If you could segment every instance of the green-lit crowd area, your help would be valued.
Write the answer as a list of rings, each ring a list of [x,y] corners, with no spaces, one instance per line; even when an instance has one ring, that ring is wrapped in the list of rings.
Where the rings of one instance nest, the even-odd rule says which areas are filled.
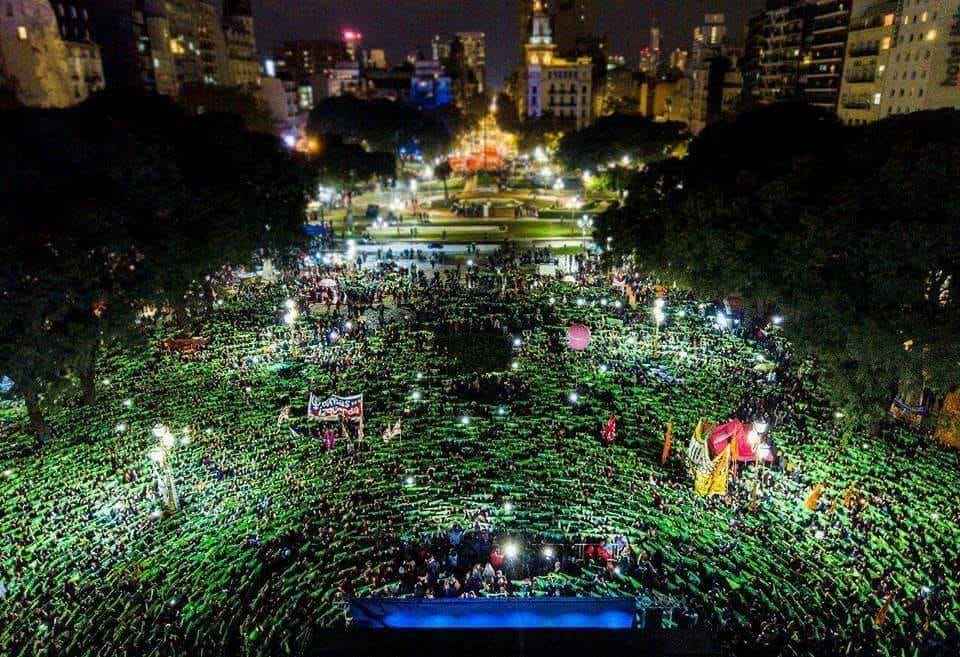
[[[485,267],[416,281],[393,272],[334,273],[351,304],[317,304],[323,271],[268,282],[234,280],[189,335],[208,339],[195,353],[163,345],[181,331],[160,314],[139,319],[147,340],[110,347],[98,365],[98,401],[88,406],[66,404],[49,412],[56,436],[37,448],[22,404],[12,398],[0,403],[0,652],[9,655],[224,655],[297,654],[317,627],[349,624],[345,602],[353,596],[408,596],[401,571],[403,550],[456,528],[482,528],[516,546],[525,560],[545,543],[620,545],[615,569],[587,557],[554,573],[509,582],[511,595],[668,596],[731,649],[763,647],[790,654],[947,654],[957,645],[960,609],[957,453],[900,427],[861,429],[838,414],[817,385],[817,368],[792,356],[772,325],[761,339],[717,325],[714,304],[668,288],[660,326],[650,311],[654,287],[640,282],[635,305],[603,275],[588,285]],[[684,461],[697,420],[758,419],[768,420],[777,462],[743,466],[730,478],[729,495],[700,498]],[[310,395],[364,395],[363,440],[355,423],[320,423],[306,415]],[[181,507],[172,513],[161,498],[150,454],[159,424],[177,438],[167,459]],[[590,327],[592,341],[583,352],[570,349],[566,334],[574,322]],[[667,423],[673,427],[672,450],[661,465]],[[813,512],[805,506],[816,483],[824,485]],[[612,445],[601,439],[612,415],[617,427]],[[295,301],[296,321],[283,322],[289,299]],[[338,434],[331,450],[324,437],[329,428]],[[383,438],[400,419],[401,435]]]

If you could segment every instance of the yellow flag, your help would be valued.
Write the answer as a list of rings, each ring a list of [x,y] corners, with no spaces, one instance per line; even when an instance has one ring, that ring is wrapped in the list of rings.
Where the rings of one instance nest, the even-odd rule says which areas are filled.
[[[695,484],[695,490],[699,496],[720,495],[726,495],[728,491],[728,477],[730,461],[730,444],[716,457],[714,458],[712,471],[708,474],[697,474]]]
[[[704,421],[700,419],[696,427],[694,433],[689,442],[685,458],[688,471],[694,478],[699,473],[707,475],[712,471],[712,464],[709,454],[709,449],[706,442],[702,438]]]
[[[814,487],[806,499],[804,505],[809,511],[815,511],[824,487],[824,483],[817,483]]]
[[[853,499],[855,489],[854,484],[850,484],[850,485],[845,493],[844,498],[843,504],[844,508],[849,508]]]
[[[664,444],[661,456],[661,465],[665,464],[670,454],[672,443],[672,420],[670,420],[667,425]]]

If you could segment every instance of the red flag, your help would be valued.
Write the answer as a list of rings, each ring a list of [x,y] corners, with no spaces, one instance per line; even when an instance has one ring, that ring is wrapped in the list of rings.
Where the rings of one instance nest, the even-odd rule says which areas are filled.
[[[616,422],[615,415],[612,413],[602,433],[602,444],[609,445],[615,441],[616,435]]]

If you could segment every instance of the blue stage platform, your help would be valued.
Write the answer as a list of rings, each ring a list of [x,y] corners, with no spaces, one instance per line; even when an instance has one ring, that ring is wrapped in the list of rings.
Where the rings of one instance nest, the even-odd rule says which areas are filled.
[[[631,598],[545,598],[406,599],[361,599],[350,602],[350,614],[356,628],[416,630],[429,629],[462,629],[466,630],[489,629],[580,629],[628,630],[634,627],[637,603]]]

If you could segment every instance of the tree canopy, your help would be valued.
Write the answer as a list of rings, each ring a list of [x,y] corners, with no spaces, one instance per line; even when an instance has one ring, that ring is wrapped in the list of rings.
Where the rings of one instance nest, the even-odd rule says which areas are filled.
[[[225,267],[252,265],[261,255],[284,259],[303,239],[303,210],[316,182],[312,169],[287,151],[275,137],[247,132],[238,118],[220,114],[191,118],[169,100],[105,95],[66,111],[17,110],[0,114],[0,128],[7,137],[0,147],[0,177],[5,194],[5,211],[0,218],[0,371],[12,378],[25,399],[37,434],[50,434],[41,414],[41,395],[52,401],[58,392],[80,381],[87,399],[94,394],[94,362],[101,347],[115,336],[131,337],[137,333],[135,320],[145,307],[168,308],[186,325],[192,307],[212,302],[212,282]]]
[[[676,122],[656,122],[640,115],[616,113],[599,118],[591,125],[582,129],[566,133],[559,143],[557,153],[558,159],[567,169],[590,169],[618,161],[626,155],[636,161],[650,162],[667,157],[671,151],[685,140],[685,126]]]
[[[177,97],[176,101],[190,113],[197,116],[207,114],[230,114],[240,118],[248,130],[256,132],[271,133],[275,130],[271,114],[265,102],[255,93],[242,89],[206,84],[193,84],[184,86]]]
[[[906,381],[941,393],[959,384],[960,316],[953,287],[960,260],[960,149],[960,113],[947,110],[890,118],[870,127],[846,128],[828,114],[802,105],[782,104],[744,113],[737,118],[708,127],[690,146],[688,158],[657,163],[633,179],[626,204],[607,213],[599,221],[598,236],[611,236],[617,252],[631,255],[652,269],[718,296],[732,292],[741,293],[747,303],[784,314],[783,330],[802,354],[819,360],[838,403],[856,412],[880,413]]]
[[[420,149],[427,158],[439,156],[447,150],[452,140],[452,135],[445,122],[439,117],[399,103],[383,99],[363,100],[351,95],[325,98],[311,112],[307,126],[308,132],[313,135],[334,134],[351,143],[362,143],[372,151],[384,151],[398,155],[401,149]]]
[[[351,187],[355,184],[375,177],[385,180],[396,179],[396,159],[390,152],[367,152],[361,145],[345,143],[341,136],[334,134],[325,134],[317,137],[317,152],[311,155],[311,160],[318,166],[321,178],[325,183],[345,188]]]

